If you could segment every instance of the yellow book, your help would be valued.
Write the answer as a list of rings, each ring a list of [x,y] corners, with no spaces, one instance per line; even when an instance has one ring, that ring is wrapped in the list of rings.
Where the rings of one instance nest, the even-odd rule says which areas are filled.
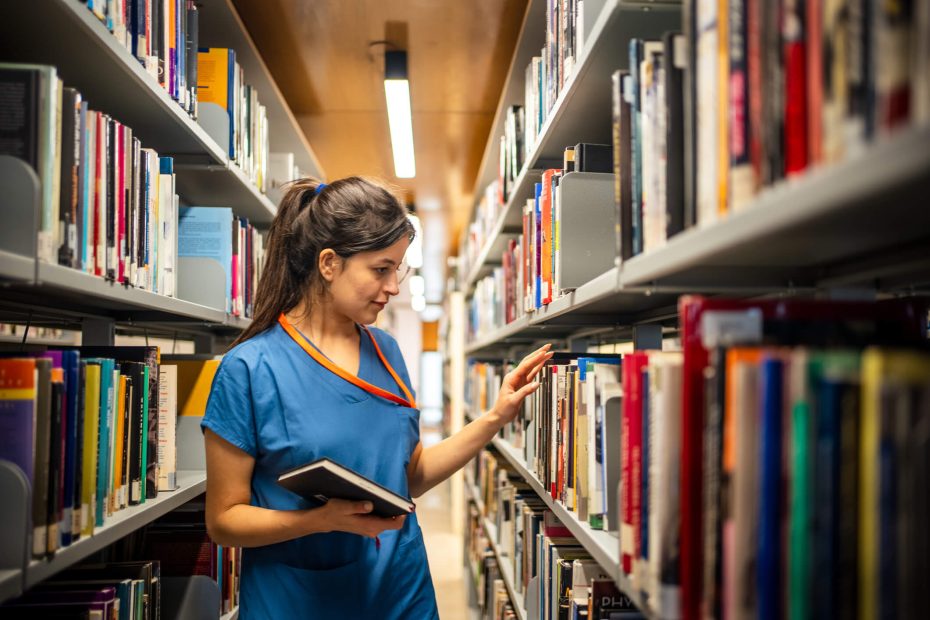
[[[717,19],[717,89],[717,157],[718,213],[721,217],[726,215],[728,208],[729,152],[729,81],[730,77],[729,52],[729,4],[727,0],[718,0]]]
[[[96,500],[97,456],[99,436],[100,395],[101,365],[93,363],[87,363],[85,367],[83,440],[81,470],[81,536],[92,536],[96,519]]]
[[[178,416],[185,417],[189,416],[200,417],[204,415],[213,380],[220,362],[218,359],[202,360],[170,360],[162,359],[161,365],[177,366],[177,406]]]
[[[197,90],[198,104],[213,103],[228,111],[229,109],[231,62],[230,50],[226,48],[211,48],[198,52],[197,83]]]
[[[879,438],[882,410],[882,391],[885,386],[894,385],[920,386],[930,384],[930,356],[924,353],[876,348],[865,350],[862,360],[862,394],[860,428],[859,549],[859,596],[858,617],[864,620],[878,617],[879,543]]]
[[[111,495],[113,499],[114,511],[122,509],[127,504],[125,494],[126,487],[123,483],[124,467],[124,439],[126,410],[125,406],[128,378],[124,375],[120,375],[118,384],[116,409],[115,432],[113,467],[113,487],[114,491]]]

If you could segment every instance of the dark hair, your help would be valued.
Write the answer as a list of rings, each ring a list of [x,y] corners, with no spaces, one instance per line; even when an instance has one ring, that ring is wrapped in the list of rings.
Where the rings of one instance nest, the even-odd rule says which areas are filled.
[[[275,325],[281,313],[290,311],[303,300],[323,293],[325,288],[318,269],[318,257],[323,250],[329,248],[342,258],[348,258],[361,252],[382,250],[404,237],[413,239],[415,232],[405,209],[393,194],[375,183],[359,177],[348,177],[326,185],[317,193],[320,182],[306,178],[292,182],[281,202],[266,239],[265,264],[256,289],[252,324],[241,333],[232,346],[242,342]]]

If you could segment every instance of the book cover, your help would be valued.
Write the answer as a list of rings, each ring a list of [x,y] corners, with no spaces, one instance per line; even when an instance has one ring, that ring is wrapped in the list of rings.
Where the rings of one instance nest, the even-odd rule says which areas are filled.
[[[383,517],[406,515],[414,510],[413,502],[352,470],[325,457],[308,464],[283,473],[278,478],[278,483],[285,488],[303,497],[309,502],[318,505],[334,498],[358,501],[370,501],[373,505],[373,514]]]
[[[180,209],[178,227],[178,259],[185,267],[178,270],[177,294],[179,298],[222,310],[228,313],[232,312],[232,242],[233,218],[232,209],[215,207],[188,207]]]

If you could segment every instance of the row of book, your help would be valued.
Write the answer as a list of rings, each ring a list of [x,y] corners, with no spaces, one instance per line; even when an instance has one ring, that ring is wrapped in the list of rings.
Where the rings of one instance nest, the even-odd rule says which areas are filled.
[[[930,11],[924,3],[895,3],[876,7],[866,0],[817,1],[767,4],[738,0],[717,3],[689,0],[683,3],[683,34],[669,31],[659,40],[631,39],[627,67],[611,75],[617,254],[623,260],[662,246],[670,237],[693,225],[706,225],[747,206],[766,187],[820,165],[838,162],[861,152],[871,142],[900,128],[930,123]],[[500,163],[496,183],[477,213],[499,211],[508,200],[524,160],[535,147],[536,138],[573,62],[559,35],[572,20],[571,2],[567,0],[548,12],[547,49],[527,67],[525,105],[508,108],[505,135],[501,136]]]
[[[523,288],[523,271],[520,267],[523,257],[521,242],[514,239],[509,239],[500,266],[493,269],[491,274],[475,283],[475,289],[469,303],[468,339],[472,340],[523,317],[526,313],[519,296]]]
[[[513,587],[518,597],[522,598],[527,617],[551,620],[582,618],[613,619],[643,617],[629,598],[621,593],[606,570],[595,561],[568,529],[518,475],[511,471],[493,454],[485,451],[472,466],[481,501],[471,515],[495,541],[502,563],[506,564],[505,574],[513,580]]]
[[[55,67],[44,65],[0,64],[0,88],[17,95],[3,100],[2,111],[23,121],[4,130],[2,154],[15,156],[30,164],[42,180],[37,254],[42,261],[64,265],[147,290],[173,296],[175,288],[176,248],[178,197],[176,193],[172,158],[159,156],[154,150],[143,147],[130,128],[104,113],[92,110],[77,90],[64,87]]]
[[[269,154],[269,129],[266,107],[259,103],[257,89],[246,83],[243,69],[236,60],[235,50],[226,48],[203,48],[197,54],[199,63],[197,93],[201,106],[209,104],[218,106],[228,117],[229,129],[225,145],[229,159],[240,167],[259,190],[264,192],[267,186]]]
[[[198,68],[197,55],[199,36],[199,13],[194,0],[84,0],[89,10],[102,21],[119,42],[127,49],[185,111],[197,119],[198,83]]]
[[[471,505],[468,527],[465,533],[467,564],[470,568],[469,578],[473,580],[476,596],[475,602],[482,620],[514,620],[518,618],[501,573],[499,564],[493,553],[476,509]]]
[[[24,472],[31,489],[32,506],[24,507],[32,515],[32,556],[44,558],[92,534],[125,508],[154,500],[159,492],[177,489],[178,416],[202,416],[217,360],[161,359],[158,348],[137,346],[113,347],[83,346],[0,358],[0,422],[5,430],[0,445],[0,458],[16,465]]]
[[[203,500],[193,500],[105,548],[89,560],[58,573],[38,584],[21,596],[0,605],[0,614],[4,617],[72,617],[95,618],[102,620],[156,620],[174,608],[183,618],[186,612],[181,601],[166,598],[188,591],[189,585],[179,588],[170,583],[200,575],[215,581],[220,593],[220,605],[215,615],[230,613],[238,606],[241,565],[241,548],[219,546],[209,538],[204,523]]]
[[[264,244],[262,234],[245,217],[236,217],[229,207],[187,207],[180,210],[178,250],[182,267],[179,271],[179,297],[225,311],[231,315],[252,318],[254,295],[264,264]],[[209,285],[219,277],[223,279],[222,287]]]
[[[475,210],[474,216],[462,236],[460,255],[464,260],[464,272],[476,262],[479,254],[492,236],[503,210],[503,204],[498,197],[499,187],[499,180],[494,180],[486,187],[481,195]]]
[[[919,527],[929,516],[927,502],[914,500],[927,485],[930,439],[930,355],[926,352],[927,300],[896,300],[867,303],[805,300],[736,300],[684,297],[680,305],[682,351],[639,351],[623,356],[557,354],[541,374],[541,389],[526,401],[524,415],[503,432],[545,489],[581,521],[617,534],[622,571],[659,617],[857,617],[920,617],[919,587],[930,575],[930,539]]]

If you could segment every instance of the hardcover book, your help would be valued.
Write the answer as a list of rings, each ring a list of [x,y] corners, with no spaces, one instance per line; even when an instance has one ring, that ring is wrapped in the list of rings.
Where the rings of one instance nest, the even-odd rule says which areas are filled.
[[[370,501],[373,505],[372,514],[383,517],[406,515],[414,510],[414,504],[410,499],[399,495],[354,471],[325,457],[281,474],[278,478],[278,483],[287,489],[311,501],[325,502],[332,498],[360,501]]]

